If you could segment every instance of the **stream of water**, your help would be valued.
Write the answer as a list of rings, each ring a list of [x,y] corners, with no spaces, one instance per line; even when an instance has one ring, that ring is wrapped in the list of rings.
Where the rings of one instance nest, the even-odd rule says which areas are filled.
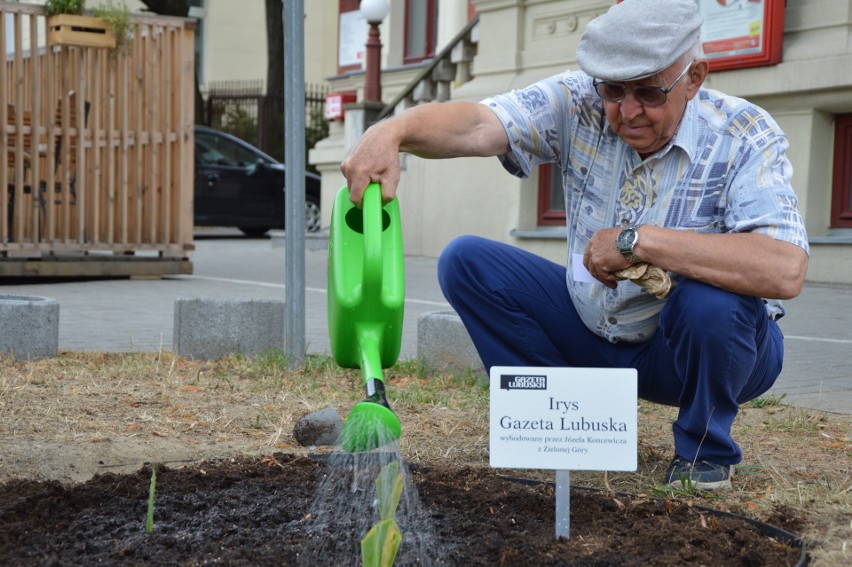
[[[409,470],[403,460],[397,443],[393,442],[370,452],[352,454],[340,451],[329,455],[318,483],[316,493],[309,508],[312,520],[307,524],[310,538],[298,563],[308,565],[361,565],[360,541],[379,519],[378,505],[375,482],[381,467],[398,460],[404,486],[395,518],[403,537],[394,565],[438,565],[446,563],[431,519],[421,504]]]

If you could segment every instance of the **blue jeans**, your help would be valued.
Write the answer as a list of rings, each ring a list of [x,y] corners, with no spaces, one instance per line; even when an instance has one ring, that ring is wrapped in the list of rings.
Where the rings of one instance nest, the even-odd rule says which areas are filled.
[[[639,398],[680,408],[673,428],[675,453],[686,460],[696,458],[719,464],[737,464],[743,455],[729,432],[740,405],[768,391],[781,371],[783,356],[783,337],[777,323],[768,318],[762,299],[736,294],[694,280],[682,279],[673,290],[660,314],[659,328],[653,338],[644,343],[612,343],[588,330],[577,314],[566,289],[566,267],[512,246],[473,236],[462,236],[448,244],[438,262],[438,279],[445,296],[461,318],[487,370],[494,366],[590,367],[637,368]]]

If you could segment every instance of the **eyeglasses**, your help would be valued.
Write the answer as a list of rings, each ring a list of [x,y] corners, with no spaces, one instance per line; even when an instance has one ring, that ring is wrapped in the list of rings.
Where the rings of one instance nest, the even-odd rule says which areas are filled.
[[[691,61],[669,87],[665,88],[654,86],[645,85],[630,87],[624,82],[599,81],[595,80],[593,82],[594,87],[599,96],[604,100],[609,102],[618,103],[624,100],[628,92],[632,92],[635,99],[644,106],[653,107],[658,107],[666,103],[668,94],[688,71],[694,61]]]

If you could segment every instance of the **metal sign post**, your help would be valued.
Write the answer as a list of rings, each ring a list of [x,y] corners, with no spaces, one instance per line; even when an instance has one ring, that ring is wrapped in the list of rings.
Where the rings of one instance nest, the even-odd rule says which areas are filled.
[[[284,37],[285,149],[285,184],[286,192],[285,215],[286,292],[285,299],[285,350],[289,368],[299,367],[304,363],[305,351],[305,131],[304,30],[304,0],[286,0],[283,4]]]

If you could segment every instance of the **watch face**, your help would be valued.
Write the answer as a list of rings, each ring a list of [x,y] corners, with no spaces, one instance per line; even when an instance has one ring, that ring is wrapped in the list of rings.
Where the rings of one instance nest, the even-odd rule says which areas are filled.
[[[631,250],[635,240],[635,229],[629,228],[624,230],[618,235],[617,239],[616,244],[619,249],[629,251]]]

